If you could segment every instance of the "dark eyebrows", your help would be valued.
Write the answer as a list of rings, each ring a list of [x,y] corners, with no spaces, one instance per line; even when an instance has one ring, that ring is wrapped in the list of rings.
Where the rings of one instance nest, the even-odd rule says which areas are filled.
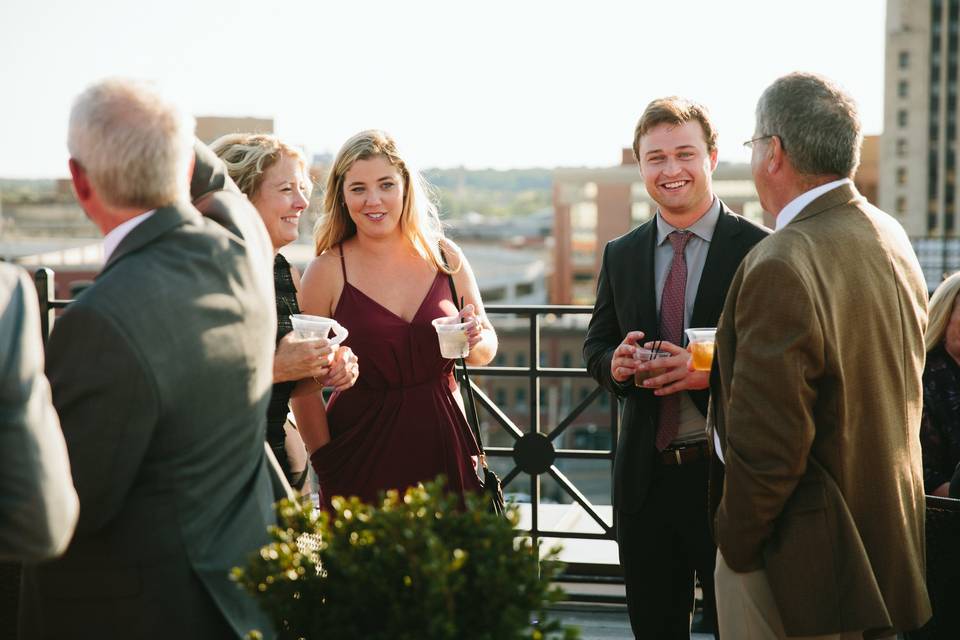
[[[696,149],[697,146],[690,144],[676,146],[674,150],[683,150]],[[653,149],[648,151],[643,155],[646,157],[656,154],[661,154],[666,152],[662,149]]]
[[[383,176],[375,182],[380,183],[386,180],[396,181],[396,176],[389,175],[391,176]],[[363,186],[365,183],[362,181],[354,181],[347,184],[347,188],[359,185],[359,186]]]

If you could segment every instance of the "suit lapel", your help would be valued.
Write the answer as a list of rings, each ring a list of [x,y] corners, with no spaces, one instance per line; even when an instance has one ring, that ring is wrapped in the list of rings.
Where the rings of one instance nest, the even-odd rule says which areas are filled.
[[[98,276],[106,272],[126,256],[137,251],[172,229],[188,222],[200,222],[200,214],[188,204],[177,204],[157,209],[155,213],[138,225],[125,236],[112,254]]]
[[[625,273],[632,275],[634,295],[629,296],[626,303],[631,306],[625,316],[628,325],[623,327],[626,331],[637,329],[644,331],[647,340],[656,339],[659,335],[659,318],[656,303],[656,292],[654,259],[657,235],[656,217],[637,229],[634,245],[628,253],[630,263],[621,266]]]
[[[721,201],[721,210],[708,251],[700,280],[691,318],[691,327],[715,326],[714,319],[719,316],[730,279],[737,263],[730,258],[739,254],[730,250],[740,232],[739,224]]]

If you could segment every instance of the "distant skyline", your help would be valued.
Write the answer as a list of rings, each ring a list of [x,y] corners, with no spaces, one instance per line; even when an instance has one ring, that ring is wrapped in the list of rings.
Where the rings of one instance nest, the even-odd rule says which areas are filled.
[[[706,104],[718,128],[721,161],[746,161],[749,155],[740,145],[753,134],[753,112],[758,96],[776,77],[794,70],[818,71],[842,84],[858,102],[866,135],[882,132],[885,2],[876,0],[781,2],[758,0],[689,0],[680,7],[667,2],[598,0],[590,3],[542,0],[492,0],[468,3],[452,0],[317,2],[279,2],[180,0],[147,3],[116,0],[36,0],[0,3],[0,178],[50,178],[67,176],[66,126],[71,101],[87,84],[109,75],[150,79],[184,102],[194,115],[273,117],[277,135],[314,153],[335,153],[344,140],[362,128],[386,128],[420,167],[509,168],[616,165],[644,106],[653,98],[678,93]]]

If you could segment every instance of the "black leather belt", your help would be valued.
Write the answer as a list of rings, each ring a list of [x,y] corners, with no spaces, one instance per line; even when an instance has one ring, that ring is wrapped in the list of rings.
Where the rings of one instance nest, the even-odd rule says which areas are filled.
[[[708,458],[708,449],[706,441],[699,441],[690,444],[673,447],[669,447],[660,452],[661,462],[666,465],[678,465],[687,464]]]

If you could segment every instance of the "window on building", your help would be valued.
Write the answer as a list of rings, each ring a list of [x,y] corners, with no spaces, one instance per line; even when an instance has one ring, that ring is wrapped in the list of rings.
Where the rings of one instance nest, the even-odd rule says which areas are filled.
[[[526,353],[522,351],[516,354],[515,359],[515,366],[520,367],[526,367],[527,365]]]
[[[579,400],[581,403],[585,401],[589,395],[591,391],[591,389],[584,387],[579,390]]]
[[[534,291],[534,283],[518,283],[515,289],[517,297],[522,297],[531,295]]]
[[[515,389],[515,406],[519,408],[523,408],[527,401],[527,396],[526,389],[522,387]]]
[[[907,169],[904,167],[898,167],[896,170],[896,182],[898,185],[902,185],[906,184],[907,180]]]
[[[897,120],[898,124],[901,128],[907,126],[908,118],[908,112],[905,110],[899,110],[897,113]]]
[[[905,80],[899,80],[897,90],[899,98],[906,98],[908,95],[908,82]]]
[[[494,363],[495,366],[506,366],[506,355],[501,352],[497,354]]]
[[[496,405],[502,408],[506,406],[507,398],[507,394],[504,388],[501,387],[496,389],[494,394],[495,400]]]
[[[571,352],[563,352],[561,358],[562,365],[560,365],[564,368],[571,368],[573,365],[573,360]]]
[[[631,205],[631,220],[633,225],[636,226],[650,219],[651,215],[651,208],[649,202],[633,202]]]
[[[599,402],[600,407],[604,409],[608,409],[610,404],[610,396],[609,392],[604,391],[600,393]]]
[[[902,196],[897,196],[895,204],[895,211],[898,215],[902,215],[906,213],[906,198]]]
[[[927,227],[928,233],[933,232],[937,227],[937,216],[935,211],[928,212]]]
[[[907,139],[897,139],[896,144],[896,154],[898,157],[902,157],[906,155],[907,145]]]
[[[899,69],[905,69],[909,68],[909,59],[910,61],[909,51],[899,51]]]
[[[953,212],[949,212],[945,214],[944,223],[944,233],[953,233],[954,229],[955,214]]]
[[[506,287],[493,287],[495,288],[485,289],[481,291],[481,299],[486,303],[490,303],[502,301],[506,298]]]

